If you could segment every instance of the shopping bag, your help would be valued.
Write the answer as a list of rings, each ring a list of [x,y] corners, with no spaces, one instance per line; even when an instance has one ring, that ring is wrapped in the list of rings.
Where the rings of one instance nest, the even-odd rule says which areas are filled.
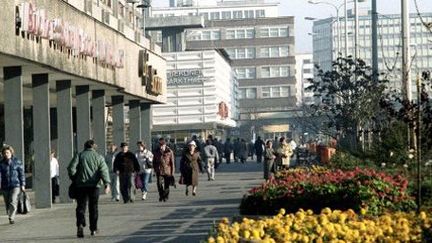
[[[31,203],[29,198],[25,192],[21,192],[18,197],[18,205],[17,209],[18,213],[22,214],[26,214],[30,212],[31,210]]]
[[[78,187],[77,189],[76,184],[73,180],[69,187],[68,192],[69,197],[72,199],[76,199],[77,197],[78,191]]]
[[[141,175],[137,174],[135,177],[135,185],[136,189],[140,189],[143,188],[143,183]]]

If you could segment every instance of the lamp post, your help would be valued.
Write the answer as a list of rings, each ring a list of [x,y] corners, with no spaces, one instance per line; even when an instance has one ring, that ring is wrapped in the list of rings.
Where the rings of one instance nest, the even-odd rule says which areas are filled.
[[[142,20],[142,30],[144,38],[146,38],[145,29],[145,9],[150,7],[151,6],[150,1],[152,0],[142,0],[142,3],[138,5],[137,4],[137,8],[141,8],[142,12],[142,17],[141,22]]]

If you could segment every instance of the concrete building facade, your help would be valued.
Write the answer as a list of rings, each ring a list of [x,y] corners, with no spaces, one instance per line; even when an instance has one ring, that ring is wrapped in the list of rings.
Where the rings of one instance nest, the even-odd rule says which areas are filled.
[[[205,20],[205,28],[193,29],[186,30],[186,50],[196,50],[223,49],[229,56],[232,61],[231,64],[237,76],[240,89],[239,95],[240,131],[236,134],[241,134],[245,139],[250,139],[257,135],[269,137],[288,135],[289,131],[289,119],[294,116],[294,111],[296,107],[296,94],[294,26],[294,17],[278,17],[278,4],[261,1],[223,1],[214,5],[167,8],[155,8],[151,11],[153,17],[188,16],[202,16]],[[162,41],[159,33],[152,33],[158,41]]]
[[[15,148],[17,157],[24,161],[32,161],[25,158],[24,148],[28,148],[32,143],[33,157],[33,186],[36,208],[50,208],[51,202],[50,149],[56,148],[60,165],[60,175],[61,181],[60,198],[63,203],[70,200],[67,193],[69,184],[67,173],[67,166],[75,151],[81,151],[86,140],[93,138],[98,145],[98,152],[105,155],[108,120],[112,123],[113,142],[118,144],[128,137],[133,142],[143,139],[150,145],[151,118],[150,113],[152,104],[166,103],[166,64],[159,48],[141,36],[135,26],[127,24],[132,31],[119,30],[119,25],[114,23],[124,23],[122,18],[113,18],[112,11],[114,1],[89,1],[71,0],[67,2],[58,0],[40,0],[34,1],[14,0],[0,6],[0,24],[2,32],[0,39],[0,100],[0,119],[4,125],[0,132],[0,139]],[[30,120],[27,125],[32,123],[31,136],[25,136],[24,131],[25,111],[30,111]],[[125,117],[129,119],[129,134],[126,134]],[[112,113],[107,118],[107,107],[111,107]],[[121,0],[114,3],[127,4]]]
[[[401,17],[399,14],[391,15],[384,15],[378,14],[378,64],[380,73],[384,72],[390,81],[389,87],[393,89],[401,89],[402,82],[401,80],[402,52]],[[313,27],[313,55],[314,63],[319,65],[325,70],[330,70],[332,61],[336,59],[338,50],[343,54],[345,53],[345,22],[343,18],[340,19],[340,31],[337,30],[337,21],[333,18],[329,18],[315,21]],[[410,21],[411,48],[412,69],[411,67],[413,92],[415,92],[415,74],[428,69],[432,66],[432,44],[429,30],[422,24],[418,14],[410,14]],[[371,33],[371,16],[366,14],[359,17],[359,37],[358,41],[359,57],[371,65],[372,46]],[[354,54],[354,19],[352,16],[347,19],[348,23],[348,43],[347,47],[349,56]],[[432,13],[422,13],[423,20],[428,23],[432,22]]]
[[[314,73],[313,57],[312,53],[305,53],[301,54],[296,54],[296,72],[297,88],[296,86],[297,94],[296,93],[297,101],[297,106],[308,105],[313,104],[314,102],[313,92],[306,90],[310,85],[310,83],[308,80],[314,78],[313,71]]]
[[[229,60],[216,50],[208,50],[204,51],[189,51],[183,52],[163,53],[164,58],[167,60],[167,80],[168,84],[167,99],[167,104],[161,105],[155,105],[153,111],[153,133],[157,138],[158,136],[169,137],[182,142],[194,134],[204,138],[211,134],[217,137],[225,139],[228,131],[232,128],[236,127],[236,121],[238,118],[238,110],[237,97],[238,84],[230,65]]]

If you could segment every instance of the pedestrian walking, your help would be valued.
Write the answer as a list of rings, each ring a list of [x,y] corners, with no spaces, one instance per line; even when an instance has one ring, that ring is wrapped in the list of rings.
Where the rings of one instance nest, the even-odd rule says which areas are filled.
[[[244,164],[246,161],[248,157],[248,146],[245,140],[243,139],[241,139],[239,144],[238,147],[238,156],[240,160],[240,162]]]
[[[18,198],[20,191],[25,193],[25,176],[23,164],[14,154],[14,149],[10,145],[5,145],[2,149],[1,153],[2,155],[2,159],[0,162],[0,179],[1,191],[3,195],[4,201],[6,207],[6,211],[10,224],[14,224],[16,212],[17,212]]]
[[[213,144],[216,148],[218,152],[218,159],[215,163],[215,169],[217,169],[222,162],[223,156],[223,152],[224,148],[221,138],[220,140],[216,139],[215,139]]]
[[[224,154],[226,161],[227,164],[230,164],[231,155],[233,152],[233,145],[230,140],[230,138],[227,138],[224,145]]]
[[[50,159],[50,167],[51,185],[51,189],[52,203],[55,203],[56,197],[59,196],[59,165],[58,161],[55,156],[55,150],[53,149],[51,150]]]
[[[135,198],[135,177],[140,170],[140,167],[137,159],[134,153],[130,152],[128,146],[127,142],[122,142],[120,148],[121,146],[121,151],[115,156],[114,165],[114,170],[119,177],[120,183],[120,190],[122,197],[124,203],[134,202]]]
[[[203,150],[204,150],[204,155],[206,167],[207,168],[208,180],[215,180],[215,164],[219,159],[219,154],[217,148],[212,144],[212,140],[208,139],[206,142],[206,145]]]
[[[263,152],[265,146],[263,141],[259,135],[257,138],[257,139],[254,144],[255,153],[257,158],[257,163],[261,163],[262,162],[262,158]]]
[[[168,200],[169,196],[169,191],[170,193],[169,187],[173,180],[172,180],[175,170],[174,154],[172,150],[167,146],[165,141],[162,137],[159,140],[159,146],[153,153],[154,156],[153,161],[153,166],[157,179],[157,184],[159,195],[159,201],[164,201]]]
[[[276,158],[276,153],[273,149],[271,140],[268,140],[266,143],[265,147],[264,160],[263,168],[264,170],[264,178],[266,181],[270,179],[275,171],[276,171],[274,162]]]
[[[234,161],[234,162],[238,162],[240,151],[240,138],[236,138],[233,145]]]
[[[151,177],[152,173],[153,163],[153,155],[151,151],[147,149],[145,144],[141,141],[137,141],[138,151],[136,152],[136,156],[140,165],[140,171],[139,176],[141,177],[142,183],[142,189],[141,187],[142,195],[142,200],[146,200],[147,199],[147,195],[149,191],[149,181]]]
[[[291,156],[293,153],[293,151],[290,145],[290,144],[287,143],[285,137],[281,137],[279,141],[279,148],[277,148],[277,155],[278,165],[282,166],[281,167],[286,169],[290,167],[290,160]]]
[[[98,233],[98,227],[97,223],[98,219],[98,206],[100,182],[102,181],[105,187],[105,192],[107,195],[110,191],[110,180],[108,168],[102,156],[96,152],[96,143],[92,140],[87,140],[84,145],[84,150],[80,153],[74,156],[67,169],[69,176],[74,183],[77,189],[76,201],[77,201],[76,215],[77,237],[82,239],[84,236],[84,227],[86,227],[85,213],[87,202],[88,201],[90,229],[92,237],[93,236]]]
[[[186,186],[186,192],[185,190],[186,197],[189,193],[189,186],[192,186],[192,196],[196,196],[197,192],[198,180],[199,176],[199,172],[203,173],[203,169],[201,163],[201,158],[200,154],[196,149],[197,145],[196,145],[195,141],[190,141],[188,144],[188,148],[183,155],[180,161],[180,170],[183,184],[187,185]]]
[[[114,201],[119,201],[120,199],[120,184],[119,177],[113,168],[114,168],[114,163],[115,157],[118,153],[116,144],[110,143],[108,147],[108,151],[105,157],[105,161],[107,165],[110,174],[111,182],[111,200]]]

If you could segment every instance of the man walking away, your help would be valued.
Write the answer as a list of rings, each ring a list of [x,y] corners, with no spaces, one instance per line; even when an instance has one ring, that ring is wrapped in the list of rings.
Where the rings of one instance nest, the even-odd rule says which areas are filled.
[[[240,138],[236,138],[233,145],[234,158],[234,162],[238,162],[238,160],[240,156]]]
[[[221,139],[219,140],[215,139],[214,141],[215,141],[214,147],[215,146],[218,152],[218,156],[219,158],[215,163],[215,168],[216,170],[221,163],[222,163],[223,153],[224,147],[223,149],[223,144]]]
[[[227,164],[230,164],[231,153],[233,152],[233,145],[230,140],[230,138],[227,138],[225,143],[224,146],[224,154],[226,161]]]
[[[111,189],[112,201],[119,201],[120,199],[120,184],[118,176],[115,172],[113,168],[114,161],[117,154],[117,147],[114,143],[110,143],[108,147],[108,151],[105,157],[105,161],[107,165],[110,175],[112,187]]]
[[[212,144],[212,140],[208,139],[206,142],[206,146],[204,148],[204,155],[206,162],[207,172],[208,176],[208,180],[215,180],[215,164],[219,159],[219,154],[217,148],[213,145]]]
[[[135,198],[135,193],[134,178],[136,174],[140,171],[140,167],[137,159],[134,153],[130,152],[128,148],[128,144],[125,142],[121,142],[121,150],[115,158],[114,163],[114,170],[119,177],[120,181],[120,190],[124,203],[133,202]]]
[[[108,168],[102,156],[95,151],[96,145],[93,140],[87,140],[84,145],[84,150],[80,153],[74,156],[68,167],[68,171],[69,177],[75,182],[77,189],[77,202],[76,214],[77,238],[84,238],[83,228],[86,226],[85,215],[87,201],[89,201],[89,218],[91,235],[94,236],[98,231],[97,223],[98,219],[98,205],[100,181],[102,180],[105,187],[105,193],[110,193],[110,180]]]
[[[264,146],[264,143],[260,136],[258,136],[258,137],[254,144],[254,147],[257,158],[257,163],[261,163],[262,162],[262,158]]]

